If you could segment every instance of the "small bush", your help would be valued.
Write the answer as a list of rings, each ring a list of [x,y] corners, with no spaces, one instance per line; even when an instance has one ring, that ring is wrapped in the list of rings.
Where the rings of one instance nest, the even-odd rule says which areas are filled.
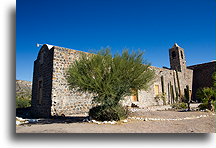
[[[208,102],[206,102],[201,104],[197,107],[201,110],[209,109],[208,108]]]
[[[20,97],[16,97],[16,108],[23,108],[30,107],[31,106],[31,102],[30,98]]]
[[[89,116],[90,116],[94,119],[100,121],[113,121],[111,120],[117,121],[127,118],[128,113],[127,109],[121,106],[121,105],[118,105],[114,106],[97,106],[92,108],[89,112]]]
[[[177,109],[187,109],[187,104],[183,102],[182,103],[178,103],[172,104],[172,108]]]
[[[200,109],[201,110],[209,109],[209,105],[208,102],[205,102],[201,104],[197,107]],[[213,101],[212,105],[214,110],[216,109],[216,101]]]
[[[213,104],[214,106],[214,111],[216,111],[216,102],[215,100]]]

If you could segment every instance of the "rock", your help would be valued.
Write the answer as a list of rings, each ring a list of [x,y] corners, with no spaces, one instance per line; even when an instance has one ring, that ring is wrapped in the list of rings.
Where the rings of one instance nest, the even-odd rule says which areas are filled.
[[[86,118],[82,120],[84,121],[82,122],[88,122],[90,121]]]
[[[19,121],[16,121],[16,125],[18,125],[23,124]]]
[[[28,121],[23,122],[26,124],[27,124],[30,122]]]
[[[124,121],[123,119],[123,123],[127,123],[129,121],[125,119]]]
[[[97,121],[95,120],[90,120],[94,123]]]
[[[23,122],[26,121],[26,120],[19,117],[16,117],[16,120]]]
[[[112,124],[116,124],[116,121],[111,121],[113,122],[109,122]]]
[[[29,121],[28,119],[29,123],[34,123],[40,121],[37,119],[29,119]]]

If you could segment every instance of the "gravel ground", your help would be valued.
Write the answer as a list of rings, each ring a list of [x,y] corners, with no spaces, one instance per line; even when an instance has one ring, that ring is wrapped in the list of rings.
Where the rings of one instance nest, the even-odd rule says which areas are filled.
[[[211,115],[211,113],[207,112],[193,111],[189,112],[185,112],[169,111],[147,111],[139,110],[139,111],[132,113],[130,113],[130,116],[144,117],[149,118],[160,118],[164,119],[171,118],[176,118],[174,119],[189,117],[194,117],[202,115]]]
[[[153,118],[161,118],[165,119],[170,118],[177,118],[194,117],[202,115],[208,115],[208,117],[204,117],[197,119],[191,119],[175,121],[148,121],[134,120],[130,119],[127,123],[122,123],[113,125],[107,124],[103,124],[99,125],[94,123],[82,122],[68,122],[64,123],[60,122],[52,122],[44,124],[28,124],[16,126],[16,133],[215,133],[215,116],[210,113],[204,112],[186,112],[164,111],[148,111],[150,112],[139,111],[130,115],[135,116]]]

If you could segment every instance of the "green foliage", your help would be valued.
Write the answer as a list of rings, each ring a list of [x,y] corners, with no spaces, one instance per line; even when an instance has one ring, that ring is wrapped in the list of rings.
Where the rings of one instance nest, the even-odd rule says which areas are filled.
[[[184,90],[184,97],[182,101],[186,103],[189,102],[190,98],[189,89],[188,84]]]
[[[208,108],[208,102],[206,102],[201,104],[197,107],[201,110],[209,109]]]
[[[163,101],[163,105],[166,105],[166,99],[167,101],[166,94],[167,93],[161,93],[163,94],[158,94],[155,98],[156,102],[160,102],[158,101],[161,100]]]
[[[201,99],[204,105],[202,107],[206,105],[204,104],[208,104],[208,105],[207,109],[212,110],[214,110],[214,106],[213,103],[214,105],[215,95],[215,90],[212,88],[206,87],[202,89],[200,89],[198,90],[196,96],[197,94],[197,97]]]
[[[190,102],[190,92],[188,84],[184,90],[184,102],[186,103]]]
[[[216,72],[214,72],[214,74],[212,76],[213,82],[214,80],[213,84],[213,88],[208,88],[210,87],[203,88],[198,90],[196,96],[197,94],[197,98],[202,99],[200,100],[204,103],[200,104],[199,108],[202,110],[204,109],[208,109],[212,111],[214,111],[216,107],[216,100],[215,102],[216,94]]]
[[[16,97],[16,108],[24,108],[32,106],[31,105],[31,101],[29,97]]]
[[[208,100],[212,99],[213,96],[214,98],[214,93],[215,93],[213,89],[208,87],[204,87],[206,88],[200,89],[198,90],[196,95],[198,95],[196,96],[202,100],[202,102],[205,102],[203,103],[210,101]]]
[[[31,94],[28,92],[16,92],[16,108],[24,108],[32,106],[31,105]]]
[[[163,105],[166,105],[166,99],[167,101],[166,94],[167,93],[162,93],[161,98],[163,101]]]
[[[172,104],[172,108],[175,109],[187,109],[187,104],[183,102],[182,103],[178,103]]]
[[[161,81],[162,91],[161,98],[163,101],[163,105],[166,105],[166,94],[164,90],[164,78],[165,77],[161,76]]]
[[[188,84],[184,90],[184,97],[182,101],[185,103],[187,103],[188,107],[188,110],[190,110],[190,101],[191,99],[189,89],[189,87]]]
[[[112,107],[104,106],[97,106],[92,108],[89,112],[89,116],[90,116],[94,119],[100,121],[110,121],[114,120],[117,121],[127,118],[128,114],[128,112],[127,108],[125,108],[120,105],[115,105],[117,106],[110,106]]]
[[[205,102],[201,104],[197,107],[201,110],[203,110],[208,109],[209,104],[207,103],[209,102]],[[212,103],[214,107],[214,112],[216,109],[216,101],[215,101]]]
[[[139,90],[142,89],[147,89],[151,81],[154,77],[154,71],[149,68],[150,64],[143,60],[143,52],[133,52],[130,54],[126,49],[121,55],[115,54],[113,58],[109,49],[99,51],[97,54],[86,55],[88,54],[83,54],[80,59],[74,62],[70,67],[68,71],[68,75],[67,79],[71,89],[77,89],[77,87],[79,91],[86,91],[95,94],[93,101],[93,103],[96,103],[103,107],[99,109],[105,109],[105,113],[108,108],[112,108],[114,106],[118,105],[119,101],[123,99],[127,96],[131,95],[133,89]]]

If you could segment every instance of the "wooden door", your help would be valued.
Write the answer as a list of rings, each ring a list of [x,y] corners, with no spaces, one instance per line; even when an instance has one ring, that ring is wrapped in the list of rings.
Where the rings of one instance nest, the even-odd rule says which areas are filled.
[[[155,96],[158,96],[159,94],[159,85],[154,85],[154,88]]]
[[[136,89],[132,89],[132,94],[131,98],[132,102],[137,102],[138,100],[138,91]]]

